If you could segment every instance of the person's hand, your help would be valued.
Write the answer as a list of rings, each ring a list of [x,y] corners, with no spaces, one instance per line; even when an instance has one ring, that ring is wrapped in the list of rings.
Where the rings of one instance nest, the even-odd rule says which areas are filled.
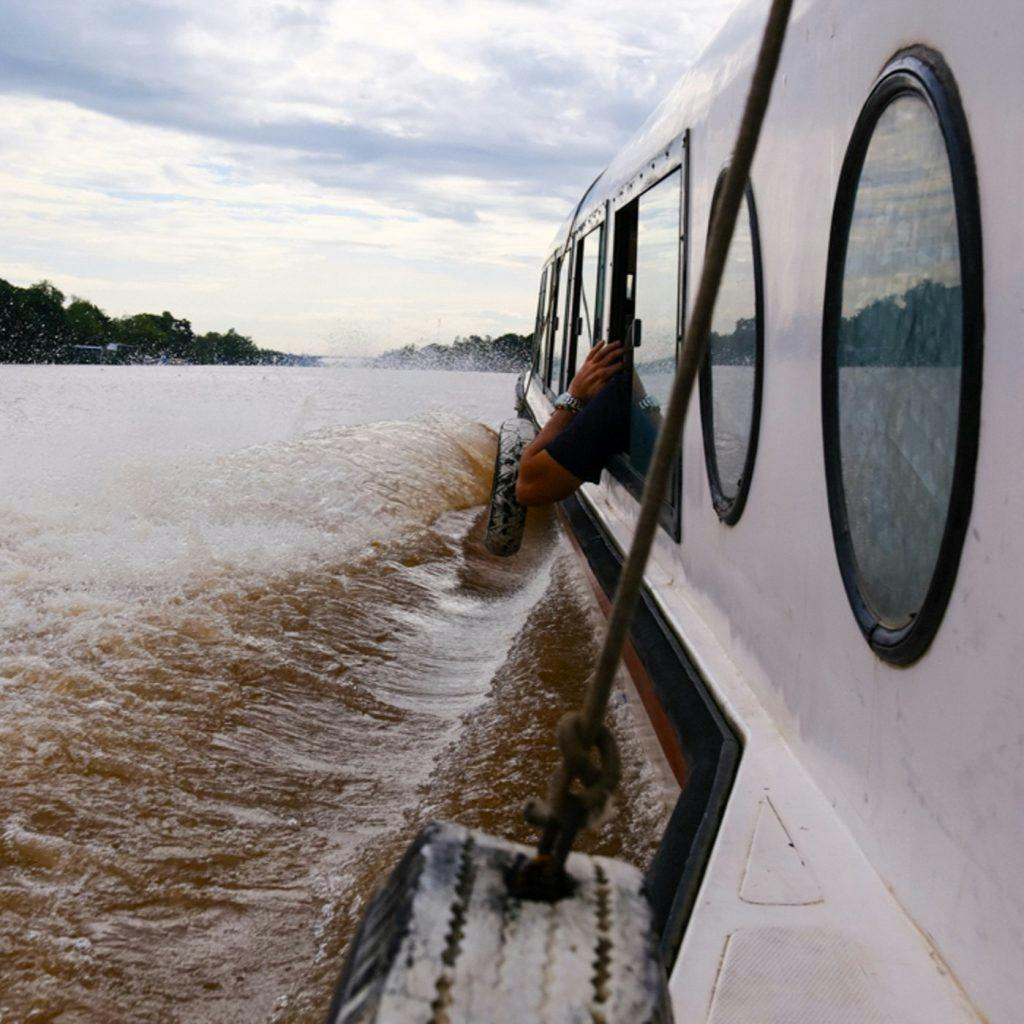
[[[569,384],[568,391],[573,397],[585,402],[596,396],[604,386],[622,367],[622,355],[623,347],[621,342],[599,342],[588,353],[584,362]]]

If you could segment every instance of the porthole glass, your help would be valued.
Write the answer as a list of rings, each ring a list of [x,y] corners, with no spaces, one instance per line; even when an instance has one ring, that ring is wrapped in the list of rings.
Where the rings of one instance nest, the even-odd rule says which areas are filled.
[[[952,488],[961,366],[962,311],[955,203],[943,136],[929,105],[912,92],[894,99],[879,118],[863,164],[849,235],[838,336],[839,453],[844,492],[859,499],[847,502],[847,520],[865,601],[885,626],[906,626],[923,602],[936,562]]]
[[[739,212],[714,312],[701,379],[701,408],[707,470],[713,502],[719,516],[725,523],[734,524],[743,510],[752,475],[758,436],[763,358],[763,329],[761,271],[756,215],[752,191],[747,187],[744,206]]]
[[[965,124],[951,79],[936,55],[917,53],[901,57],[875,88],[858,123],[842,173],[833,226],[825,320],[823,391],[830,506],[841,567],[854,611],[876,651],[903,663],[921,654],[935,632],[951,590],[969,513],[977,439],[981,346],[980,237],[973,167]]]

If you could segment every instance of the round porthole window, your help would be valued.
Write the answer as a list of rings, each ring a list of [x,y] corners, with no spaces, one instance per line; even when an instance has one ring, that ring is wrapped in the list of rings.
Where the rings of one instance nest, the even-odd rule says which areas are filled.
[[[976,179],[966,122],[953,79],[938,54],[916,48],[897,57],[879,79],[858,120],[842,168],[832,223],[824,316],[823,359],[824,442],[832,527],[843,580],[857,620],[874,650],[888,661],[905,665],[924,652],[938,628],[953,586],[970,511],[979,423],[982,340],[981,241]]]
[[[748,183],[744,206],[738,216],[714,312],[700,380],[701,412],[706,464],[713,503],[720,520],[731,525],[739,519],[747,498],[756,454],[760,414],[763,362],[763,300],[759,238],[753,194]],[[713,213],[726,172],[721,173],[712,204]]]

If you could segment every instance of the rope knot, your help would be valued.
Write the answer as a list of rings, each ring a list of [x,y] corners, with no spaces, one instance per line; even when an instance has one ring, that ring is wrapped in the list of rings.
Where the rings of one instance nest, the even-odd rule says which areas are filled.
[[[553,779],[548,801],[529,801],[525,809],[525,820],[543,829],[537,856],[519,867],[510,883],[511,891],[524,898],[554,901],[572,893],[574,884],[563,868],[577,832],[582,828],[592,826],[602,819],[610,797],[621,778],[621,762],[613,734],[603,723],[598,725],[590,742],[586,735],[584,715],[578,711],[564,715],[556,729],[563,764]]]
[[[577,711],[569,713],[562,717],[557,728],[558,740],[567,774],[582,783],[577,796],[581,799],[587,811],[587,825],[601,816],[611,794],[618,785],[621,775],[621,762],[612,731],[603,723],[599,723],[592,741],[588,745],[583,714]]]

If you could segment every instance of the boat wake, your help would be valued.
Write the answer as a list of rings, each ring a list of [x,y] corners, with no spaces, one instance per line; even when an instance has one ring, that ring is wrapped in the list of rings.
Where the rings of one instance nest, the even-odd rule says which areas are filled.
[[[0,831],[0,1019],[187,1021],[320,1020],[360,907],[412,833],[432,814],[528,840],[519,815],[524,798],[541,791],[553,756],[552,725],[577,696],[593,660],[597,618],[571,555],[550,518],[535,516],[524,549],[514,560],[496,560],[482,548],[482,504],[487,497],[495,441],[492,430],[449,414],[419,420],[326,430],[186,467],[125,467],[97,483],[88,502],[23,508],[4,528],[1,566],[7,594],[0,658],[0,752],[5,764],[5,809]],[[644,803],[642,758],[627,751],[629,810],[598,838],[604,852],[646,856],[658,812]]]

